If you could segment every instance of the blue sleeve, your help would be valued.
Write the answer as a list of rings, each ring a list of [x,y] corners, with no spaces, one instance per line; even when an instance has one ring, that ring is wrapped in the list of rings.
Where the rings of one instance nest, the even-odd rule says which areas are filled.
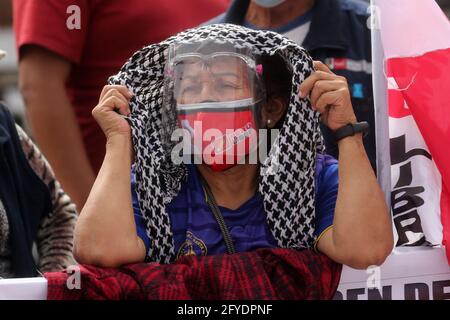
[[[333,225],[334,213],[336,204],[338,189],[338,163],[334,163],[323,167],[317,180],[316,209],[316,216],[315,235],[319,236],[329,227]]]
[[[146,252],[148,252],[150,245],[150,240],[148,236],[147,237],[146,229],[143,217],[140,210],[136,192],[135,187],[136,189],[136,182],[134,170],[132,170],[131,173],[131,184],[132,204],[133,210],[136,226],[137,234],[143,241],[146,248]]]

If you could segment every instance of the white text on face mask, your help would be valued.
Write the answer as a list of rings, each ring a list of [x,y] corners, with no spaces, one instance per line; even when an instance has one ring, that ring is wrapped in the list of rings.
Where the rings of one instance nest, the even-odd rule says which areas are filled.
[[[235,130],[231,129],[227,129],[225,134],[219,130],[213,129],[202,130],[202,121],[194,121],[194,128],[190,127],[186,128],[185,127],[174,130],[171,137],[171,141],[177,142],[171,150],[171,159],[174,164],[200,164],[206,162],[203,160],[211,161],[212,157],[216,163],[235,164],[236,157],[240,159],[239,164],[247,163],[250,164],[262,164],[268,156],[268,147],[269,129],[263,129],[255,130],[249,122],[243,127]],[[279,133],[279,129],[270,129],[271,145],[273,146]],[[247,142],[251,146],[249,150],[244,148]],[[276,168],[271,171],[276,173]],[[279,155],[275,155],[277,159]],[[248,156],[245,160],[246,154]]]

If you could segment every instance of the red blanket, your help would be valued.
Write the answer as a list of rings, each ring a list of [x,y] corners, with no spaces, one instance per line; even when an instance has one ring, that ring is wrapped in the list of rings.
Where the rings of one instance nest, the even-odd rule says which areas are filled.
[[[173,264],[141,263],[124,266],[120,268],[101,268],[84,265],[79,266],[79,277],[74,272],[55,272],[44,274],[48,280],[48,299],[209,299],[255,299],[332,299],[339,283],[341,270],[341,266],[323,255],[307,250],[300,251],[285,249],[260,249],[256,251],[238,254],[200,257],[183,257]],[[79,285],[80,289],[72,288]],[[80,283],[75,283],[79,279]]]

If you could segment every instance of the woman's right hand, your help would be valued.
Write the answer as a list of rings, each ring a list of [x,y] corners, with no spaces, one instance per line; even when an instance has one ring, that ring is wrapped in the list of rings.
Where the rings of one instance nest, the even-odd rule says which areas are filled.
[[[129,100],[133,95],[125,86],[113,85],[105,85],[101,93],[98,105],[92,110],[92,114],[95,119],[103,131],[108,141],[112,137],[118,135],[124,135],[130,138],[131,132],[129,123],[121,115],[130,115]]]
[[[146,253],[145,245],[136,232],[136,224],[134,218],[130,185],[131,181],[130,171],[134,158],[130,126],[123,116],[129,114],[129,100],[133,95],[123,86],[105,86],[101,94],[98,105],[94,109],[92,113],[104,132],[107,138],[105,157],[85,205],[81,212],[74,231],[74,256],[79,263],[115,268],[125,264],[135,263],[144,261]]]

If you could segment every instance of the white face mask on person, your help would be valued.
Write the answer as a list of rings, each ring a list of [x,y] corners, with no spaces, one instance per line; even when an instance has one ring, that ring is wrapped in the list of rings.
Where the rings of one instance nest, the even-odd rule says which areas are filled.
[[[255,3],[260,6],[267,8],[272,8],[277,6],[285,1],[286,0],[251,0]]]

